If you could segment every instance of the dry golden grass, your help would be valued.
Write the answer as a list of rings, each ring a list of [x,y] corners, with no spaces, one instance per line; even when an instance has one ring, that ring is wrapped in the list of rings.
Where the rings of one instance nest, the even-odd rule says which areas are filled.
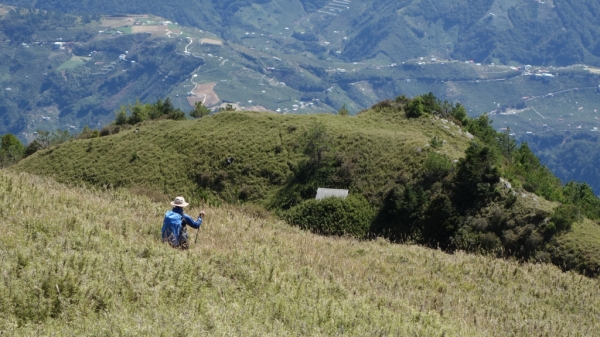
[[[143,335],[166,336],[204,335],[251,336],[321,335],[452,336],[594,336],[600,329],[599,281],[573,273],[563,273],[554,266],[523,264],[461,253],[451,255],[417,246],[393,245],[384,240],[361,242],[352,239],[320,237],[288,226],[281,222],[248,216],[235,206],[208,208],[205,222],[199,233],[198,243],[194,244],[195,230],[190,231],[191,249],[185,253],[159,243],[160,222],[167,205],[154,203],[123,190],[92,190],[58,184],[49,179],[0,171],[0,270],[0,335]],[[200,209],[189,209],[188,214],[196,215]]]

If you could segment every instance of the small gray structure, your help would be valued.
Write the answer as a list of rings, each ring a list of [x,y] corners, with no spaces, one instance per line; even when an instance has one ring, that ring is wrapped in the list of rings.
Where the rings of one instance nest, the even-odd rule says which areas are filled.
[[[317,193],[315,198],[316,200],[320,200],[331,197],[338,197],[344,199],[348,196],[348,190],[344,189],[336,189],[322,188],[318,188]]]

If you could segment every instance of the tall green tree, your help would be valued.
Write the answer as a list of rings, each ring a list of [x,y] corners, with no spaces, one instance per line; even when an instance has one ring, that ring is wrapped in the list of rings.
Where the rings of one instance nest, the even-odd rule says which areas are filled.
[[[120,126],[123,125],[127,124],[127,112],[126,107],[122,106],[121,106],[119,110],[115,114],[115,124]]]
[[[338,111],[337,114],[341,116],[348,116],[349,114],[348,108],[347,110],[345,103]]]
[[[131,115],[128,119],[128,123],[133,125],[143,121],[151,117],[147,106],[142,104],[141,104],[138,99],[134,105],[130,105],[128,109],[131,111]]]
[[[497,156],[493,149],[488,146],[483,146],[473,141],[466,151],[466,157],[460,159],[455,179],[455,198],[458,204],[462,206],[464,210],[472,207],[478,204],[485,204],[494,192],[494,185],[499,182],[500,176],[500,172],[498,167],[499,161]]]
[[[0,141],[0,166],[4,167],[16,163],[20,159],[21,159],[25,151],[25,147],[15,135],[9,133],[4,135],[3,135]]]
[[[199,101],[195,103],[193,110],[190,112],[190,116],[194,118],[201,118],[210,114],[210,110]]]

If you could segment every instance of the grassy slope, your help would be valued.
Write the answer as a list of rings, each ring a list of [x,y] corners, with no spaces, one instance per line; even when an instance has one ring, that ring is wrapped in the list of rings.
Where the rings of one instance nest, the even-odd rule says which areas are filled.
[[[133,128],[112,136],[85,140],[75,140],[49,150],[42,151],[18,163],[14,169],[37,174],[53,176],[60,181],[70,183],[86,182],[96,186],[105,185],[131,187],[155,200],[166,200],[182,193],[195,204],[199,203],[198,180],[208,180],[211,188],[221,188],[220,196],[230,202],[237,201],[240,190],[246,189],[255,202],[266,203],[273,199],[278,191],[292,175],[288,162],[294,165],[303,158],[301,140],[304,131],[316,122],[324,124],[335,148],[334,154],[351,158],[355,163],[354,171],[358,174],[350,188],[353,193],[359,192],[376,197],[386,190],[387,184],[399,177],[410,180],[410,176],[426,155],[415,150],[419,147],[424,148],[434,135],[449,141],[439,149],[453,159],[461,157],[467,145],[467,138],[458,134],[458,128],[434,119],[412,120],[389,115],[383,115],[373,111],[352,117],[330,115],[284,115],[265,113],[222,113],[194,121],[158,121],[140,125],[138,133]],[[586,226],[574,226],[573,231],[556,240],[558,251],[573,251],[570,268],[576,268],[583,260],[595,265],[600,234],[599,225]],[[549,212],[555,205],[526,192],[526,197],[519,197],[516,209],[517,214],[528,214],[533,208]],[[233,166],[225,165],[226,157],[236,157]],[[214,183],[220,176],[224,184]]]
[[[584,262],[593,268],[598,268],[600,265],[600,248],[598,244],[600,241],[600,232],[598,224],[586,219],[583,222],[574,224],[571,231],[560,236],[556,240],[557,254],[562,251],[561,260],[557,261],[560,265],[565,265],[569,267],[576,267]]]
[[[381,192],[387,182],[394,179],[402,172],[414,172],[416,163],[426,158],[425,152],[417,152],[418,147],[424,148],[434,135],[449,142],[439,150],[453,159],[460,157],[467,146],[468,139],[458,134],[458,127],[454,126],[447,130],[440,120],[432,119],[409,120],[403,117],[366,113],[353,118],[333,115],[283,115],[264,113],[234,113],[222,113],[195,121],[163,121],[139,126],[139,133],[132,129],[113,136],[86,140],[76,140],[25,159],[15,169],[38,174],[51,175],[64,182],[86,181],[97,185],[110,183],[116,186],[144,186],[166,194],[189,193],[195,189],[195,178],[204,174],[213,181],[220,176],[227,176],[221,196],[230,201],[238,199],[236,191],[244,186],[254,186],[253,199],[266,200],[293,174],[287,163],[297,164],[303,157],[302,134],[316,122],[325,125],[335,155],[343,154],[355,161],[360,178],[351,186],[351,190],[372,193]],[[235,157],[235,163],[227,167],[225,163],[227,157]]]
[[[158,243],[160,222],[167,205],[154,203],[121,190],[98,191],[61,185],[45,178],[0,171],[0,231],[1,275],[0,290],[0,332],[9,335],[161,335],[166,336],[181,335],[322,335],[509,336],[590,336],[600,329],[599,281],[571,273],[563,273],[554,266],[525,264],[460,253],[450,255],[416,246],[392,245],[383,240],[362,242],[344,238],[327,238],[300,231],[281,222],[249,217],[232,207],[210,208],[198,241],[187,253],[175,250]],[[189,213],[196,214],[200,209],[190,209]]]

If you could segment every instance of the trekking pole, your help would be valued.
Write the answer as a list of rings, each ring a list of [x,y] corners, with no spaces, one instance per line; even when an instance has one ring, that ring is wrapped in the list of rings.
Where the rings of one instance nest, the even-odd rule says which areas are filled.
[[[197,234],[195,238],[195,242],[194,242],[196,245],[197,241],[197,240],[199,232],[200,227],[198,227],[197,232]],[[201,213],[201,216],[204,221],[203,217],[204,218],[205,215],[203,210]]]

